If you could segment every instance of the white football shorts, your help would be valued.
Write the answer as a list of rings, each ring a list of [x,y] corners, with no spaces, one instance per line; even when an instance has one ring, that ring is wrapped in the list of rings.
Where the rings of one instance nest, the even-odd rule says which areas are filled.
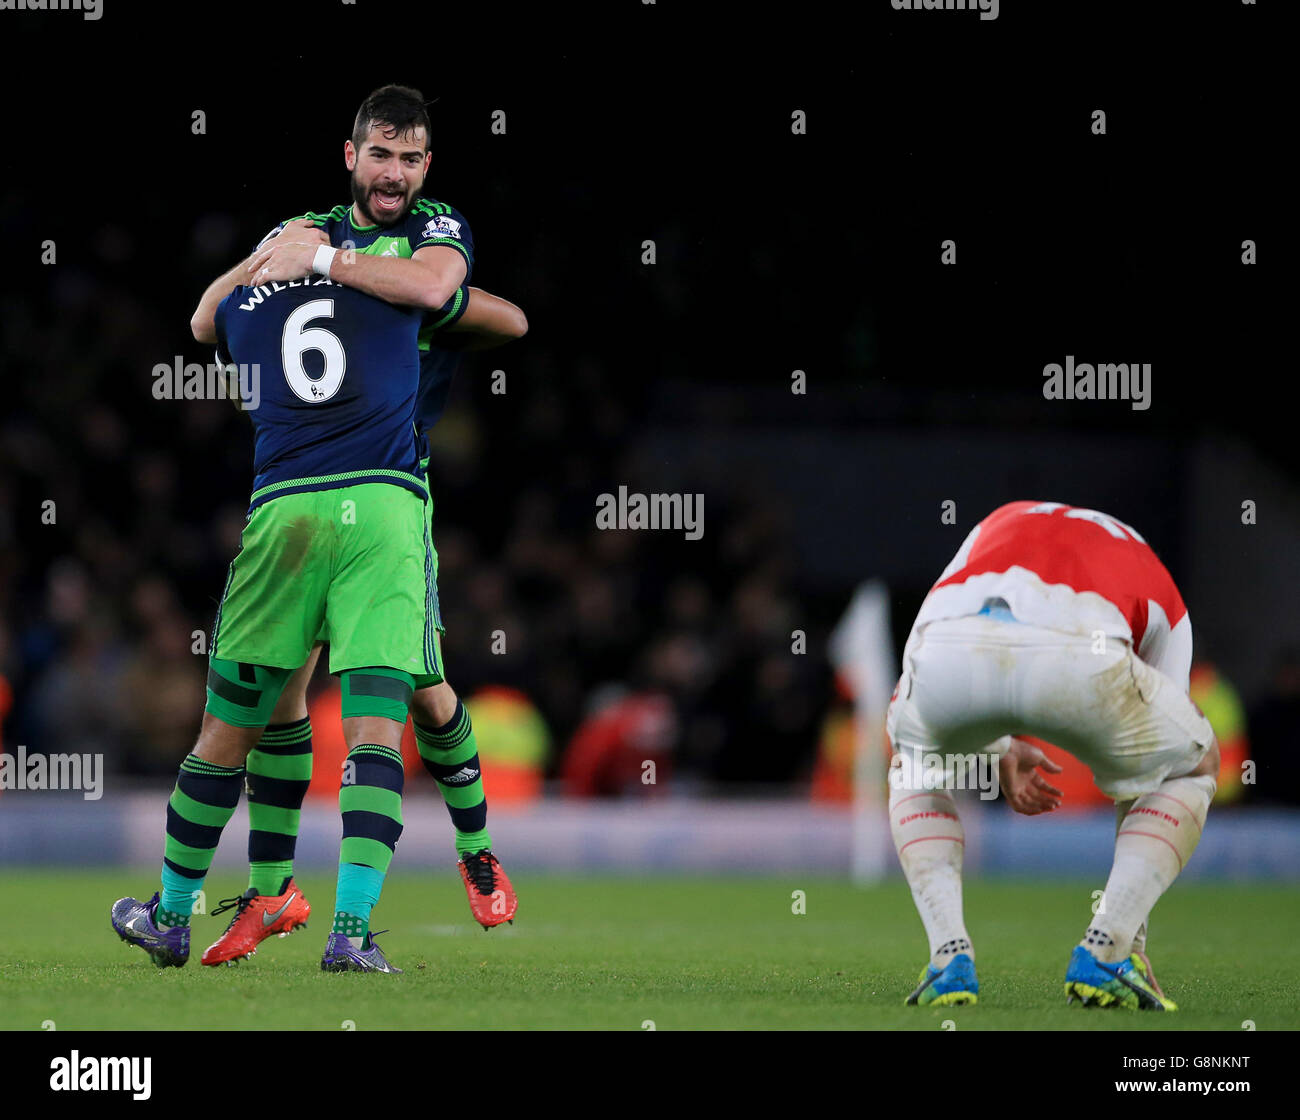
[[[922,623],[909,641],[898,689],[888,711],[887,729],[894,748],[920,768],[923,754],[963,755],[981,751],[1003,752],[996,741],[1010,735],[1034,735],[1066,750],[1089,767],[1100,790],[1116,800],[1127,800],[1153,791],[1165,780],[1194,771],[1214,739],[1210,724],[1173,680],[1140,660],[1128,641],[1110,636],[1092,638],[980,614]]]

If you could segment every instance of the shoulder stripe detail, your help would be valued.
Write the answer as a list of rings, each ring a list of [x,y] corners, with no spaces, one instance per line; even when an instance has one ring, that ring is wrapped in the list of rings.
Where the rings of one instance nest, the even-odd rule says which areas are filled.
[[[324,213],[310,211],[297,215],[286,220],[286,223],[306,218],[315,221],[327,221],[332,219],[337,220],[341,218],[347,206],[339,205]]]

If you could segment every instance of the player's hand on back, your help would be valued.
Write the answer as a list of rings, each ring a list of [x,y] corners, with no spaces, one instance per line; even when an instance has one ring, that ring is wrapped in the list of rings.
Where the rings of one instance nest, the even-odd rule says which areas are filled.
[[[999,762],[999,773],[1002,792],[1007,802],[1015,811],[1027,815],[1033,815],[1054,810],[1060,805],[1063,792],[1050,784],[1039,771],[1055,774],[1062,772],[1063,767],[1053,761],[1038,747],[1013,737],[1011,748]]]
[[[247,270],[250,284],[257,285],[294,280],[310,275],[316,248],[330,243],[327,234],[310,219],[298,219],[287,224],[277,236],[267,242],[251,259]]]
[[[315,244],[329,244],[329,238],[324,229],[311,218],[299,218],[285,224],[284,228],[277,234],[275,240],[281,240]]]

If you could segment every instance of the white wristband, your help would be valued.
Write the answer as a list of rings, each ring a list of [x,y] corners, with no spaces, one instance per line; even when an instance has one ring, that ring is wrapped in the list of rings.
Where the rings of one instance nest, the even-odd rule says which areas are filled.
[[[323,245],[316,250],[312,264],[312,271],[317,274],[328,277],[333,259],[337,251],[334,247]]]

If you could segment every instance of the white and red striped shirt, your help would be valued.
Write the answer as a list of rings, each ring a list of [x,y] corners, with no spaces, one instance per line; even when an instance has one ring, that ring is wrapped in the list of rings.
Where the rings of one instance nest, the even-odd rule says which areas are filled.
[[[989,598],[1003,598],[1019,622],[1088,636],[1099,632],[1129,641],[1140,658],[1188,689],[1192,654],[1192,632],[1188,613],[1172,577],[1144,539],[1133,528],[1103,513],[1052,502],[1019,501],[1000,507],[974,527],[927,597],[914,624],[913,633],[925,622],[977,614]]]

